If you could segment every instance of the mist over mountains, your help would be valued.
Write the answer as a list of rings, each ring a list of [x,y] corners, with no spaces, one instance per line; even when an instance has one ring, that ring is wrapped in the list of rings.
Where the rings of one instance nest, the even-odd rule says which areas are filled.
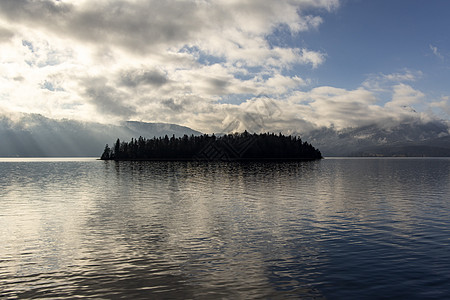
[[[169,136],[198,135],[202,133],[186,127],[172,124],[129,121],[116,125],[109,125],[91,122],[83,122],[65,119],[59,120],[48,118],[38,114],[20,114],[8,115],[0,115],[0,157],[76,157],[89,156],[100,157],[106,143],[111,146],[119,137],[124,142],[140,136],[148,138],[163,136]],[[416,119],[391,126],[374,125],[353,128],[339,129],[325,127],[304,132],[299,128],[291,135],[297,135],[320,150],[324,156],[446,156],[450,156],[450,127],[447,121],[437,120],[425,122]]]
[[[64,119],[60,120],[50,119],[38,114],[22,114],[11,116],[0,116],[0,156],[7,157],[83,157],[100,156],[106,144],[111,144],[119,138],[122,140],[129,140],[140,136],[151,137],[157,137],[166,135],[170,136],[174,135],[178,137],[185,134],[189,135],[193,134],[197,136],[200,132],[179,125],[160,123],[148,123],[132,121],[128,121],[118,125],[108,125],[90,122],[90,123]]]
[[[418,120],[414,120],[387,127],[377,124],[367,126],[337,130],[333,128],[323,128],[312,131],[302,135],[302,138],[306,140],[321,150],[324,156],[430,156],[434,157],[445,156],[450,156],[450,145],[449,126],[447,122],[439,120],[424,122]]]

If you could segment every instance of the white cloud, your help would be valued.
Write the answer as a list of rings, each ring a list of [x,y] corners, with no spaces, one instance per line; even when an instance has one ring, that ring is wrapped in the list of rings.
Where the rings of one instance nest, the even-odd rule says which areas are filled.
[[[298,101],[302,102],[306,102],[311,111],[305,118],[312,123],[314,123],[318,126],[333,126],[337,128],[366,125],[372,122],[378,117],[379,107],[374,104],[377,100],[371,92],[364,89],[348,90],[325,86],[313,89],[307,93],[301,94]]]
[[[393,91],[393,96],[391,101],[385,104],[385,107],[392,108],[410,107],[412,105],[421,101],[425,96],[423,93],[412,88],[411,86],[403,84],[395,85]]]
[[[14,32],[11,30],[1,27],[0,28],[0,43],[4,43],[9,42],[12,37],[14,36]]]
[[[370,74],[367,78],[363,83],[362,86],[370,90],[375,91],[382,91],[391,89],[393,85],[401,83],[410,82],[414,82],[421,78],[424,74],[420,71],[417,71],[406,69],[401,72],[386,74],[381,73],[375,74]]]
[[[266,39],[277,26],[285,25],[295,34],[318,28],[323,21],[319,14],[323,11],[332,11],[339,6],[338,0],[246,1],[215,0],[169,1],[106,1],[5,0],[0,2],[0,57],[1,79],[0,106],[17,111],[42,113],[47,116],[106,121],[133,118],[150,121],[179,120],[178,115],[184,114],[183,124],[189,119],[188,115],[213,110],[213,104],[233,99],[240,103],[259,94],[280,96],[306,86],[310,81],[297,75],[287,76],[284,70],[290,70],[295,63],[316,68],[325,62],[325,54],[311,49],[283,47],[273,47]]]
[[[438,48],[430,44],[429,47],[433,54],[434,55],[440,59],[442,60],[444,59],[443,55],[439,52]]]
[[[424,99],[425,95],[404,83],[413,82],[422,75],[419,71],[405,70],[399,73],[371,75],[359,88],[348,90],[325,86],[310,88],[310,80],[302,74],[295,74],[292,67],[300,65],[304,68],[315,69],[325,63],[326,52],[302,47],[272,46],[266,38],[281,26],[289,29],[293,35],[301,35],[304,31],[315,30],[323,23],[322,12],[335,10],[339,5],[338,0],[295,0],[283,1],[267,0],[125,1],[63,1],[1,0],[0,7],[0,109],[5,110],[40,113],[46,116],[58,118],[65,117],[91,121],[112,122],[127,119],[176,123],[206,132],[215,132],[239,130],[299,132],[323,126],[348,127],[411,117],[414,113],[403,109]],[[378,105],[382,100],[377,93],[380,89],[390,97],[386,104]],[[446,108],[449,101],[433,103],[435,108]]]
[[[362,87],[353,90],[349,90],[326,86],[315,88],[308,91],[295,91],[289,94],[284,94],[277,98],[264,96],[256,97],[238,105],[225,104],[215,105],[211,104],[211,110],[205,109],[204,113],[197,115],[191,121],[190,125],[196,124],[198,128],[207,132],[220,132],[241,131],[245,129],[258,132],[265,132],[269,131],[289,133],[296,132],[304,132],[323,127],[331,127],[338,129],[376,124],[386,128],[396,125],[402,122],[419,121],[428,121],[433,118],[430,114],[416,112],[411,105],[423,99],[424,94],[406,85],[397,85],[390,90],[390,99],[383,107],[377,104],[380,100],[375,93]],[[448,103],[442,102],[433,105],[441,108],[448,107]]]
[[[325,54],[315,51],[311,51],[306,49],[302,49],[301,51],[300,62],[308,64],[311,64],[313,68],[316,68],[324,62],[325,58]]]
[[[430,107],[440,109],[442,113],[443,113],[447,116],[444,117],[449,118],[450,116],[450,97],[448,96],[443,96],[442,98],[437,101],[432,102],[430,105]]]
[[[291,77],[284,76],[280,74],[276,74],[275,76],[268,79],[263,85],[266,87],[273,89],[272,92],[269,92],[261,91],[261,93],[274,94],[282,94],[286,93],[290,90],[296,89],[297,88],[307,86],[308,82],[301,78],[297,76]]]
[[[422,76],[422,72],[418,71],[414,72],[410,70],[406,70],[402,73],[396,73],[384,75],[383,76],[384,79],[390,82],[400,82],[411,81],[415,81]]]

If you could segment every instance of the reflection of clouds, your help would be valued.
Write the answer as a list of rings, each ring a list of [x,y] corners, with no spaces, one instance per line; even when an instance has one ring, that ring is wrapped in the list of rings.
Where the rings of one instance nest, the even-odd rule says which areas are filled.
[[[295,185],[295,175],[301,174],[294,165],[283,167],[273,163],[268,170],[263,164],[252,164],[248,165],[192,162],[178,163],[141,162],[137,163],[120,162],[114,163],[117,170],[117,186],[121,186],[119,194],[125,191],[132,200],[133,207],[121,207],[113,210],[120,214],[129,211],[126,217],[109,215],[112,220],[127,220],[127,224],[107,228],[115,231],[114,236],[128,237],[135,252],[137,247],[143,251],[138,254],[144,257],[153,257],[153,264],[165,263],[175,267],[172,272],[186,275],[190,284],[196,286],[196,295],[200,297],[212,294],[222,296],[235,294],[240,297],[262,297],[277,293],[274,287],[284,285],[287,277],[291,276],[290,284],[300,288],[304,277],[302,265],[308,265],[308,259],[318,254],[307,240],[290,236],[297,232],[301,236],[301,224],[296,224],[298,211],[292,211],[287,218],[282,215],[285,207],[295,208],[288,196],[290,192],[282,189],[286,179]],[[298,244],[299,248],[292,248],[289,243],[300,241],[306,245]],[[300,268],[296,271],[292,271],[292,263]],[[104,210],[106,215],[110,214],[111,208]],[[306,289],[296,291],[306,295]],[[145,191],[144,201],[139,197]],[[154,238],[149,239],[150,232]],[[106,223],[100,219],[98,223]]]
[[[180,253],[185,260],[179,262],[184,273],[191,274],[193,284],[199,285],[198,296],[202,297],[211,292],[218,295],[232,295],[237,283],[244,285],[250,281],[264,281],[262,269],[263,263],[247,247],[245,239],[247,228],[245,228],[244,219],[248,215],[244,198],[235,196],[242,193],[242,175],[237,172],[236,177],[230,177],[226,165],[214,164],[205,164],[193,165],[189,164],[178,174],[178,181],[182,182],[181,186],[169,191],[170,197],[178,202],[167,213],[168,237],[168,247],[176,253]],[[243,265],[246,256],[249,264]],[[242,291],[241,296],[245,295],[249,291]],[[236,236],[237,231],[243,236]]]
[[[289,269],[290,263],[300,266],[315,254],[313,250],[306,247],[298,249],[285,249],[288,242],[296,239],[288,237],[296,230],[292,226],[299,225],[294,222],[287,227],[279,209],[283,210],[283,189],[279,186],[274,189],[274,185],[284,184],[279,179],[280,172],[290,171],[273,164],[273,170],[265,170],[263,165],[252,165],[205,164],[193,166],[187,169],[185,174],[180,174],[179,181],[183,180],[183,199],[173,206],[167,223],[169,232],[168,242],[170,247],[186,255],[186,260],[181,264],[185,273],[192,274],[194,282],[198,282],[205,288],[222,293],[228,287],[232,293],[240,286],[248,286],[249,290],[240,290],[239,297],[261,297],[274,293],[273,286],[282,283],[289,274],[283,276],[275,268],[285,268],[285,273],[293,273]],[[290,283],[300,287],[301,274],[297,273]],[[258,180],[264,180],[267,184],[257,184]],[[258,290],[250,288],[258,285]],[[296,257],[297,261],[293,263],[292,258]]]
[[[0,191],[3,206],[0,215],[0,231],[4,246],[0,248],[0,280],[6,284],[5,293],[28,297],[50,296],[58,293],[89,296],[102,295],[107,298],[158,295],[179,298],[235,297],[240,298],[317,297],[335,294],[345,299],[349,290],[337,288],[340,283],[351,285],[357,291],[363,286],[383,286],[388,290],[410,273],[411,268],[417,269],[422,278],[433,278],[430,274],[442,274],[444,268],[439,268],[448,256],[440,243],[446,239],[446,213],[450,207],[446,197],[450,192],[448,160],[392,159],[327,159],[313,162],[269,163],[144,162],[84,161],[74,162],[35,162],[20,163],[20,168],[13,170],[14,162],[1,170],[0,185],[9,187]],[[418,261],[427,263],[411,266],[403,260]]]
[[[3,270],[0,276],[0,281],[12,286],[16,294],[30,290],[33,285],[37,290],[43,286],[52,289],[65,284],[66,279],[56,277],[50,281],[43,274],[60,274],[68,269],[79,257],[79,249],[82,242],[81,230],[78,217],[86,214],[90,204],[82,189],[76,184],[82,179],[89,178],[89,168],[85,168],[84,163],[79,160],[68,163],[64,162],[65,167],[70,164],[72,168],[61,168],[61,162],[56,159],[52,160],[26,159],[21,162],[0,162],[2,173],[0,186],[6,182],[8,192],[1,195],[2,205],[2,212],[0,216],[0,223],[2,242],[0,249],[0,265]],[[66,195],[71,195],[69,200]]]

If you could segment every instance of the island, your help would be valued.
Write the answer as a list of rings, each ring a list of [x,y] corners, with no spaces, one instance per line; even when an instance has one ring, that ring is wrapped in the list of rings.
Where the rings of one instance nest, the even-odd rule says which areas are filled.
[[[169,160],[180,161],[245,161],[268,160],[274,161],[307,160],[314,160],[323,158],[320,151],[308,143],[295,136],[285,136],[281,134],[268,133],[258,134],[251,134],[246,131],[242,133],[227,134],[219,136],[204,134],[204,135],[176,137],[174,135],[170,138],[167,136],[148,139],[141,137],[136,139],[132,138],[130,142],[125,142],[118,139],[111,149],[107,143],[100,159],[120,161],[127,160],[154,160],[165,161]]]

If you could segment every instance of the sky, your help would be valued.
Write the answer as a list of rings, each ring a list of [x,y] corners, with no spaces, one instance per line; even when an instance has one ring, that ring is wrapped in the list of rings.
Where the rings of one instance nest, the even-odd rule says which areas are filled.
[[[37,113],[49,118],[114,123],[129,120],[172,123],[188,126],[202,132],[265,131],[299,132],[324,127],[340,129],[375,124],[386,126],[413,121],[450,120],[450,17],[450,1],[444,0],[215,0],[129,0],[94,1],[80,0],[0,0],[0,114]]]

